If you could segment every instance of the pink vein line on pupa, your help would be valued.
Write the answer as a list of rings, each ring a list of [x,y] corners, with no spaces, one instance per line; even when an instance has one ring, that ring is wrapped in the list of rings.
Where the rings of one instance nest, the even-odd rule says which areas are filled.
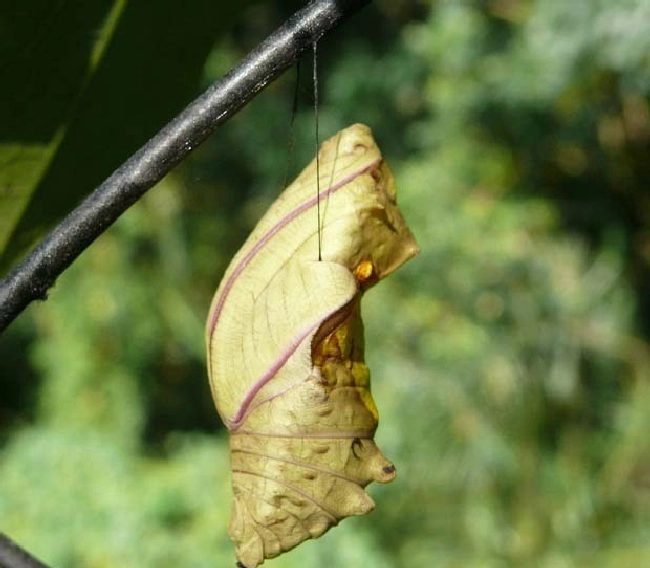
[[[243,423],[245,419],[247,410],[259,391],[272,379],[292,355],[293,355],[300,345],[310,334],[315,332],[321,323],[321,319],[310,323],[302,328],[290,344],[282,352],[273,364],[252,386],[247,393],[238,410],[231,421],[226,421],[230,431],[236,431]]]
[[[262,405],[272,402],[274,399],[285,395],[292,390],[297,388],[301,386],[311,378],[309,376],[291,385],[287,388],[272,395],[258,402],[254,405],[249,405],[244,416],[242,416],[241,423],[245,420],[247,415],[254,411]]]
[[[319,196],[315,196],[310,199],[289,213],[279,221],[268,231],[263,235],[245,256],[236,267],[231,274],[225,284],[223,290],[211,315],[209,329],[209,338],[208,348],[209,352],[208,363],[211,374],[212,358],[212,343],[211,339],[218,319],[226,299],[233,286],[235,281],[254,257],[267,243],[272,237],[304,211],[314,206],[319,198]],[[355,178],[372,169],[380,163],[382,159],[378,159],[360,169],[351,173],[329,188],[320,194],[320,199],[325,198],[351,181]]]

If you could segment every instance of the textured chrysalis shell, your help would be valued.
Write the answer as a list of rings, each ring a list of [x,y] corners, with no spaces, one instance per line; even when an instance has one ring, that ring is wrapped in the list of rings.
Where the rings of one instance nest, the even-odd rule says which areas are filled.
[[[218,411],[230,434],[234,500],[229,530],[240,567],[253,568],[308,539],[318,537],[347,516],[365,514],[375,506],[363,488],[371,482],[389,483],[395,476],[395,467],[385,458],[373,441],[379,418],[370,390],[369,371],[364,361],[363,327],[358,306],[364,291],[419,252],[416,243],[397,206],[395,184],[368,127],[356,123],[322,144],[319,154],[322,261],[319,257],[315,159],[270,207],[229,266],[213,299],[206,327],[208,369],[213,397]]]

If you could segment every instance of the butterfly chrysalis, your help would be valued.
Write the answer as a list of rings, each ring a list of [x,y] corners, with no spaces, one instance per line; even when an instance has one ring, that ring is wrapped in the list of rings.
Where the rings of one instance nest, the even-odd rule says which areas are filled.
[[[229,430],[234,500],[229,530],[240,566],[252,568],[308,539],[319,536],[347,516],[368,513],[375,505],[363,488],[373,481],[385,483],[395,478],[395,469],[372,441],[379,418],[370,390],[369,371],[364,361],[363,327],[359,304],[365,291],[418,253],[419,249],[398,208],[394,182],[368,127],[355,123],[323,143],[318,156],[279,197],[260,221],[230,264],[212,302],[206,328],[207,355],[211,388],[218,412]],[[320,209],[320,228],[316,227],[314,212],[318,201]],[[320,195],[315,192],[317,169],[320,175]]]

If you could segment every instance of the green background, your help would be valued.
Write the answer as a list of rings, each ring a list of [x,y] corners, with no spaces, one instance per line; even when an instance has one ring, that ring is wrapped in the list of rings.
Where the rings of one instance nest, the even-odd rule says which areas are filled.
[[[323,139],[355,121],[369,124],[397,181],[399,203],[421,246],[421,254],[364,298],[367,356],[381,419],[376,441],[399,470],[394,484],[368,487],[378,506],[371,515],[347,520],[323,537],[267,563],[275,568],[496,568],[643,567],[650,555],[650,0],[562,2],[558,0],[384,1],[367,7],[320,43],[320,129]],[[0,338],[0,529],[55,568],[234,566],[226,529],[231,505],[227,437],[212,406],[205,369],[203,327],[211,297],[229,260],[284,183],[294,81],[290,72],[217,132],[90,247],[58,281],[47,302],[32,305]],[[0,245],[4,271],[20,257],[29,245],[208,84],[222,75],[301,4],[294,2],[238,3],[230,8],[201,0],[180,4],[169,2],[10,3],[0,16],[0,73],[4,74],[0,113]],[[296,121],[292,176],[314,155],[309,60],[305,59]]]

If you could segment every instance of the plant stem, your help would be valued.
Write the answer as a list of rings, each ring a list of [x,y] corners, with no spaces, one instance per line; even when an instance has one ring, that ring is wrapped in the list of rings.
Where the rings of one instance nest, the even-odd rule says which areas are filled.
[[[2,532],[0,532],[0,567],[5,568],[49,568],[48,566],[32,556]]]
[[[35,299],[45,300],[57,277],[100,235],[149,189],[159,181],[193,149],[206,139],[217,127],[231,117],[258,93],[290,67],[304,50],[309,49],[327,32],[339,25],[344,19],[371,1],[369,0],[313,0],[306,6],[297,12],[242,60],[240,64],[208,89],[117,169],[76,208],[70,213],[31,251],[29,255],[0,282],[0,333]]]

